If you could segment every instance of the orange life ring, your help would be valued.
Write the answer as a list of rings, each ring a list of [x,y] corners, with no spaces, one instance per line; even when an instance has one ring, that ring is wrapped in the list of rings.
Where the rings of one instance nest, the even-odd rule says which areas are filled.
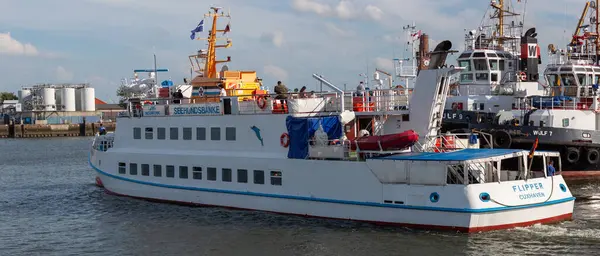
[[[527,80],[527,76],[525,72],[520,72],[519,74],[521,81],[523,81]]]
[[[152,102],[150,101],[145,101],[144,104],[147,104],[152,105]]]
[[[289,145],[289,137],[288,133],[283,133],[280,137],[280,142],[281,146],[284,146],[282,147],[287,148]]]
[[[266,100],[264,96],[259,96],[257,99],[257,104],[260,109],[265,109],[266,105]]]

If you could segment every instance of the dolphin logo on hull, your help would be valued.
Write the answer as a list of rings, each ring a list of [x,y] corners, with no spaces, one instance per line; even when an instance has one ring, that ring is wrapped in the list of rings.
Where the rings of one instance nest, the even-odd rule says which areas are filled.
[[[258,127],[254,126],[251,126],[253,127],[249,127],[255,132],[255,134],[257,138],[261,143],[262,146],[264,146],[263,139],[260,133],[260,129]]]

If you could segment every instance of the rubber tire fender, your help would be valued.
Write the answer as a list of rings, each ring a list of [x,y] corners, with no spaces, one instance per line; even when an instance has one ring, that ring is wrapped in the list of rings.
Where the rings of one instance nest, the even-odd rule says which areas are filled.
[[[510,148],[510,147],[512,143],[512,139],[510,135],[507,131],[501,130],[497,130],[493,132],[493,142],[494,148]]]
[[[589,164],[596,165],[599,161],[600,163],[600,152],[598,149],[594,148],[587,148],[586,153],[586,159]]]
[[[580,153],[581,153],[579,149],[575,147],[570,147],[566,148],[565,156],[565,160],[570,164],[575,164],[580,161],[579,160],[581,155]]]

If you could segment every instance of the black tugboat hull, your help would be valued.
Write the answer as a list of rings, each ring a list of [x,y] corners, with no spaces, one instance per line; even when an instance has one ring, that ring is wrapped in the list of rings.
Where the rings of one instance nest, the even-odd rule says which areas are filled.
[[[494,148],[531,149],[536,138],[540,138],[537,150],[556,151],[561,153],[562,170],[566,172],[590,172],[581,174],[592,176],[600,174],[593,172],[600,170],[600,131],[592,130],[571,129],[533,126],[523,126],[501,125],[495,124],[495,113],[480,113],[472,111],[445,111],[442,126],[442,132],[468,132],[472,129],[492,134],[493,140]],[[483,147],[490,146],[483,140],[479,140]],[[542,163],[534,163],[535,166]]]

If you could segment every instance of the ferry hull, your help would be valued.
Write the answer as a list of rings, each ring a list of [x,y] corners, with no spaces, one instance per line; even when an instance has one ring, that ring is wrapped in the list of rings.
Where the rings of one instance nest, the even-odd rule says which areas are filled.
[[[105,190],[110,194],[165,203],[200,206],[212,206],[243,210],[254,210],[274,213],[309,217],[366,222],[379,225],[398,226],[421,229],[449,230],[469,233],[523,227],[532,225],[553,223],[572,219],[572,210],[574,206],[574,200],[567,200],[563,202],[540,206],[503,211],[487,212],[455,212],[428,210],[417,210],[401,208],[354,205],[345,203],[327,202],[312,200],[287,198],[283,197],[279,198],[250,193],[208,192],[208,189],[158,184],[147,182],[132,182],[115,175],[104,172],[92,166],[96,170]]]

